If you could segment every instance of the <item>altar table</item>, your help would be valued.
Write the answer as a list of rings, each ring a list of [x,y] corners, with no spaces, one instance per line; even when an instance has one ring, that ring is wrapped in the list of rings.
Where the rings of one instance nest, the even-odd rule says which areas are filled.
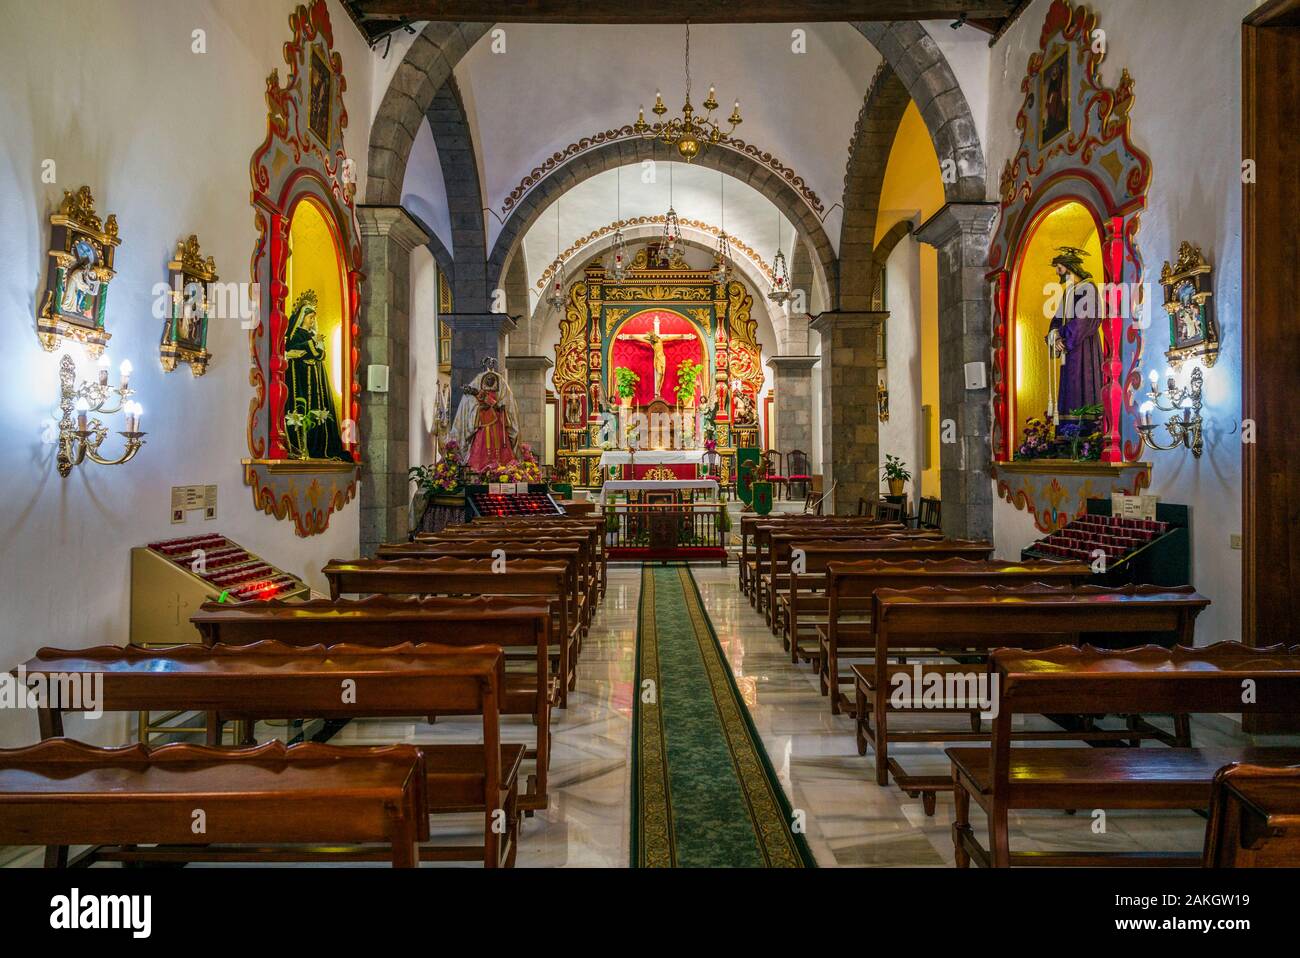
[[[635,465],[656,465],[667,464],[671,465],[700,464],[704,461],[704,449],[697,450],[643,450],[635,453]],[[603,451],[600,460],[601,467],[629,465],[633,462],[633,456],[629,451],[619,449]]]
[[[697,480],[611,480],[604,483],[602,491],[606,494],[634,491],[676,491],[680,490],[707,491],[716,499],[719,488],[718,482],[710,479],[699,479]]]

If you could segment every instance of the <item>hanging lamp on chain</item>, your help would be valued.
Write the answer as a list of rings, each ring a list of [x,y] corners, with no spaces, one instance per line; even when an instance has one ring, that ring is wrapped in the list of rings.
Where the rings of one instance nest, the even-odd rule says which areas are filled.
[[[563,262],[560,253],[560,219],[559,200],[556,204],[556,242],[555,246],[556,256],[553,266],[553,281],[550,293],[547,298],[548,304],[555,309],[562,309],[565,303]]]
[[[773,260],[771,289],[768,295],[769,300],[779,305],[785,304],[791,297],[790,279],[785,256],[781,244],[781,217],[778,211],[777,223],[778,227],[777,247]]]

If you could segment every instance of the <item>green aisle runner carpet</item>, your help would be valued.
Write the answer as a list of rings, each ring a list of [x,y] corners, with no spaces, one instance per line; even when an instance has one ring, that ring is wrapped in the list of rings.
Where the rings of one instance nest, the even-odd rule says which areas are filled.
[[[696,584],[687,566],[643,566],[638,626],[637,673],[633,739],[632,860],[633,867],[813,867],[813,859],[803,838],[791,831],[791,810],[752,723],[702,603]]]

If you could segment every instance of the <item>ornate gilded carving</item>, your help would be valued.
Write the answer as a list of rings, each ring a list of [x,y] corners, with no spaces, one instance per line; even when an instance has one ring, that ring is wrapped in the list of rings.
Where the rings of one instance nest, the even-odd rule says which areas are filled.
[[[205,347],[213,306],[208,296],[210,285],[219,281],[213,256],[203,257],[196,234],[192,234],[185,240],[179,241],[173,260],[168,263],[171,298],[169,313],[164,322],[160,351],[160,362],[166,372],[174,371],[178,363],[188,363],[195,378],[203,375],[212,356]]]
[[[1176,263],[1165,262],[1161,274],[1161,284],[1164,290],[1164,308],[1170,319],[1170,349],[1164,354],[1174,368],[1189,359],[1199,360],[1208,369],[1216,364],[1219,348],[1219,330],[1212,303],[1212,267],[1202,253],[1200,247],[1185,241],[1181,245]]]
[[[347,87],[340,54],[335,51],[327,0],[313,0],[296,8],[289,18],[291,37],[282,47],[289,74],[282,86],[277,69],[266,81],[267,134],[250,161],[256,239],[252,259],[252,279],[260,291],[258,324],[248,333],[252,367],[248,378],[253,389],[247,431],[250,457],[242,461],[256,507],[279,519],[292,518],[298,536],[311,536],[327,529],[330,517],[356,494],[360,446],[355,427],[360,420],[359,317],[362,250],[354,203],[356,176],[342,139],[349,123],[342,96]],[[347,444],[357,462],[288,459],[281,414],[287,395],[283,350],[289,313],[288,295],[289,227],[294,208],[301,202],[313,202],[337,230],[346,285],[342,291],[344,340],[351,345],[342,357],[343,379],[339,419],[349,421]],[[331,76],[323,83],[322,67]]]
[[[555,170],[587,150],[624,139],[635,139],[639,136],[629,123],[617,129],[606,130],[581,139],[554,153],[523,178],[502,203],[501,212],[504,217],[539,183]],[[724,137],[716,144],[750,157],[770,170],[795,191],[819,218],[823,218],[825,211],[822,201],[801,176],[772,154],[736,137]]]
[[[82,343],[91,355],[98,357],[111,337],[105,328],[105,312],[108,287],[115,274],[113,266],[115,250],[120,241],[115,213],[102,222],[95,211],[95,201],[89,187],[83,185],[77,192],[65,191],[57,211],[50,216],[51,244],[48,253],[46,295],[37,317],[37,336],[46,351],[55,351],[64,337]]]
[[[756,397],[762,387],[764,376],[761,364],[761,353],[757,341],[757,323],[751,316],[753,299],[740,281],[732,281],[726,286],[727,300],[727,325],[731,332],[729,355],[729,370],[732,380],[742,380],[750,389]]]
[[[558,256],[558,263],[562,266],[592,243],[612,234],[617,230],[625,230],[639,226],[662,225],[665,219],[663,214],[618,220],[601,227],[578,239]],[[728,233],[728,241],[733,252],[745,256],[770,283],[773,278],[772,266],[750,246]],[[719,228],[704,221],[679,218],[680,224],[717,237],[722,233]],[[651,270],[648,260],[648,249],[643,247],[636,255],[629,270]],[[552,262],[543,271],[536,284],[538,290],[545,288],[553,277],[557,262]],[[678,253],[674,261],[669,264],[669,271],[691,270]]]
[[[1105,47],[1094,43],[1099,18],[1083,6],[1074,7],[1068,0],[1052,0],[1045,17],[1037,50],[1031,55],[1020,87],[1025,99],[1015,121],[1021,142],[1002,172],[1000,219],[990,248],[988,280],[992,283],[994,455],[998,461],[1009,461],[1019,423],[1011,423],[1011,353],[1017,338],[1014,274],[1034,227],[1044,214],[1068,201],[1086,206],[1099,226],[1104,275],[1096,281],[1135,288],[1144,281],[1142,258],[1136,239],[1152,173],[1151,160],[1131,142],[1131,114],[1134,98],[1132,77],[1124,70],[1116,87],[1105,86],[1100,73]],[[1135,460],[1141,453],[1137,411],[1138,391],[1141,387],[1142,324],[1114,314],[1103,321],[1103,338],[1117,348],[1107,350],[1103,365],[1103,460],[1110,465]]]

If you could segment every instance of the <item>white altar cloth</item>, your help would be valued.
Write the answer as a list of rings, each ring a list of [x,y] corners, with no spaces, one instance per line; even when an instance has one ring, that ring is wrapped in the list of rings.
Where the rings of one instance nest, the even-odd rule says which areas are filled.
[[[704,457],[704,449],[696,450],[645,450],[636,452],[634,462],[638,465],[689,464],[702,464]],[[627,450],[605,450],[600,457],[600,467],[619,466],[630,464],[634,459]]]
[[[695,480],[611,480],[604,483],[601,491],[605,494],[632,491],[691,490],[701,490],[709,492],[716,497],[719,487],[715,480],[699,479]]]

